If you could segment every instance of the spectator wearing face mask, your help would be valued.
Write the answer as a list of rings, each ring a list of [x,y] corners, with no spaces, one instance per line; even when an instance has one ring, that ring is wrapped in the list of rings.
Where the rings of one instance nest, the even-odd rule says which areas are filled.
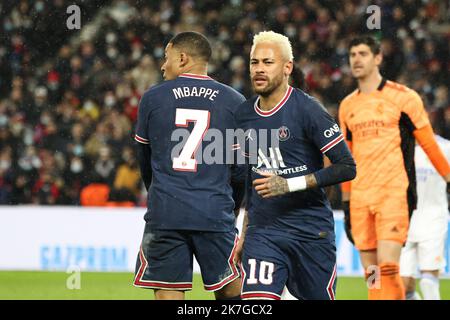
[[[83,156],[85,153],[84,147],[85,139],[85,131],[84,126],[80,123],[75,123],[72,127],[70,136],[67,142],[66,147],[65,149],[66,153],[74,155],[78,157]]]
[[[65,183],[62,191],[64,195],[64,199],[61,200],[62,204],[76,205],[80,204],[80,193],[82,188],[87,185],[88,172],[90,172],[85,160],[81,156],[74,155],[68,159],[65,170],[63,175],[65,180]]]
[[[99,156],[99,152],[103,147],[107,146],[107,142],[110,136],[109,131],[107,127],[104,122],[100,122],[96,124],[95,132],[89,137],[84,146],[84,151],[90,158],[94,159]]]
[[[18,161],[18,165],[21,170],[28,175],[35,175],[42,165],[42,161],[41,160],[37,154],[36,149],[33,145],[29,145],[31,146],[27,146],[23,153],[20,156]]]
[[[116,167],[115,161],[112,157],[110,148],[107,146],[105,146],[100,148],[99,152],[99,156],[94,165],[94,172],[103,178],[110,186],[114,178]]]

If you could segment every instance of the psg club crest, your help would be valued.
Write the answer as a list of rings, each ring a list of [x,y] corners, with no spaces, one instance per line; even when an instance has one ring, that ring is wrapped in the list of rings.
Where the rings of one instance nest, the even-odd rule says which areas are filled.
[[[285,141],[289,139],[290,137],[290,131],[288,127],[284,126],[283,126],[278,129],[278,137],[280,141]]]

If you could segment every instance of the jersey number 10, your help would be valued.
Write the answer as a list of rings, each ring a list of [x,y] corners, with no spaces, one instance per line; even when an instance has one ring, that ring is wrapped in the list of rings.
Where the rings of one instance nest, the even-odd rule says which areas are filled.
[[[272,284],[273,280],[274,264],[270,262],[262,261],[260,261],[259,268],[259,277],[257,277],[257,261],[254,259],[248,259],[248,263],[250,267],[249,276],[247,280],[247,284],[258,284],[258,282],[265,285],[269,285]]]
[[[173,169],[179,171],[184,171],[197,172],[197,161],[195,158],[195,154],[210,125],[210,112],[206,110],[189,109],[177,108],[176,111],[175,123],[177,127],[188,127],[188,122],[194,122],[194,127],[178,157],[173,157]]]

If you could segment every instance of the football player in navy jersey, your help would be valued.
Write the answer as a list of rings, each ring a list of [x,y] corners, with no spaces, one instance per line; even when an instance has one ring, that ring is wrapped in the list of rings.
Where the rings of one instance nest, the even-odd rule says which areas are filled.
[[[239,188],[233,188],[233,176],[238,183],[240,174],[233,171],[224,159],[217,158],[217,154],[226,154],[229,150],[227,144],[223,143],[213,152],[206,154],[207,141],[213,141],[211,134],[226,136],[225,130],[236,128],[235,115],[237,108],[246,98],[230,87],[215,81],[207,75],[208,61],[211,55],[211,46],[204,36],[195,32],[183,32],[172,38],[165,49],[165,62],[161,69],[166,81],[147,90],[140,101],[135,139],[139,144],[138,154],[142,178],[148,191],[148,209],[145,218],[146,223],[142,242],[136,265],[134,286],[155,289],[155,299],[184,299],[184,291],[192,289],[193,255],[200,265],[205,290],[214,291],[217,299],[240,299],[240,275],[234,261],[234,255],[238,240],[233,209],[240,204],[233,202],[233,190],[236,198],[241,198]]]
[[[289,85],[289,77],[293,69],[293,57],[291,45],[287,37],[271,31],[264,31],[254,36],[250,57],[250,73],[252,86],[257,95],[241,105],[237,113],[238,125],[245,133],[240,143],[244,153],[249,159],[249,187],[247,203],[247,212],[236,258],[240,261],[243,273],[241,298],[246,299],[280,299],[285,286],[296,299],[334,299],[336,284],[336,252],[333,213],[323,187],[350,180],[356,176],[356,166],[338,126],[335,121],[318,101],[304,92]],[[324,156],[328,157],[332,164],[324,169]]]

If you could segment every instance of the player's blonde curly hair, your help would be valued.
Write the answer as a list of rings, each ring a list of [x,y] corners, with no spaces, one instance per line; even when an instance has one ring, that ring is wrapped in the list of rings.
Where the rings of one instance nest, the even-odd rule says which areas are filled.
[[[268,42],[274,43],[280,47],[282,51],[284,57],[289,61],[293,61],[293,53],[292,46],[290,42],[289,38],[279,33],[272,31],[262,31],[253,36],[253,42],[251,50],[253,51],[254,47],[259,43]]]

